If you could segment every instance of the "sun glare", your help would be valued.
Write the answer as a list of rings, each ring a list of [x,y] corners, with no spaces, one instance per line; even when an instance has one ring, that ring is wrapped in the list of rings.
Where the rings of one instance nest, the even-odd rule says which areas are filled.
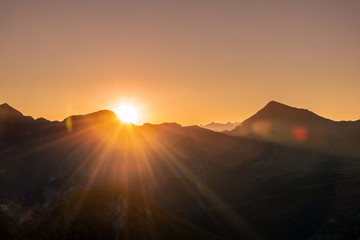
[[[124,104],[115,110],[115,113],[121,121],[128,123],[136,123],[136,122],[138,119],[138,114],[136,108],[133,107],[133,106],[126,104]]]

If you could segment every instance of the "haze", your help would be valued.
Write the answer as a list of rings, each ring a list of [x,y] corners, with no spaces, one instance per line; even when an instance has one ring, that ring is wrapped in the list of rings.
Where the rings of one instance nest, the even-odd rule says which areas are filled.
[[[124,102],[136,105],[140,110],[143,122],[157,123],[171,121],[183,124],[200,124],[213,121],[217,122],[242,121],[272,99],[294,106],[306,107],[319,114],[335,120],[359,120],[360,98],[360,70],[359,66],[360,48],[360,1],[354,1],[214,1],[199,1],[0,1],[0,103],[7,102],[27,115],[55,120],[61,120],[72,114],[86,113],[103,109],[112,109]]]

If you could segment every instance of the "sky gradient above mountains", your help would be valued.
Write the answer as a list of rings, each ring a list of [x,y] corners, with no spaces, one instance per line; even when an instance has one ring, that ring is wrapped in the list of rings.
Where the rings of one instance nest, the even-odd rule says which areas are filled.
[[[101,109],[112,109],[122,102],[132,102],[140,108],[144,122],[158,123],[168,121],[187,125],[214,122],[242,121],[267,102],[273,99],[295,106],[307,108],[335,120],[355,120],[360,118],[359,71],[360,41],[360,2],[351,0],[339,1],[247,1],[179,1],[175,2],[161,1],[93,1],[36,1],[28,2],[0,1],[0,102],[6,102],[29,115],[55,120],[62,120],[68,115],[91,112]]]

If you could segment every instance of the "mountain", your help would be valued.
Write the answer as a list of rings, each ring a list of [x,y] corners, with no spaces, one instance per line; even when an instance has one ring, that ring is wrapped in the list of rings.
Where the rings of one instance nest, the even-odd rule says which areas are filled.
[[[0,114],[2,121],[5,118],[17,117],[21,117],[23,116],[22,113],[13,108],[6,103],[0,105]]]
[[[240,122],[230,123],[232,122],[224,123],[218,123],[212,122],[210,123],[205,125],[201,125],[199,126],[213,131],[220,132],[233,130],[239,123]]]
[[[234,129],[225,133],[235,136],[242,136],[270,141],[288,145],[293,145],[309,148],[326,152],[331,152],[339,154],[355,155],[360,156],[360,150],[357,145],[360,140],[360,120],[356,121],[333,121],[322,117],[308,110],[291,107],[271,100],[266,106],[251,117],[240,124]]]
[[[351,156],[309,147],[296,141],[289,144],[256,135],[236,136],[215,132],[196,126],[186,127],[173,123],[137,126],[121,123],[111,111],[100,111],[95,113],[79,116],[71,116],[60,122],[40,121],[22,116],[1,122],[0,143],[0,197],[7,200],[0,204],[0,236],[10,239],[28,239],[71,238],[87,239],[95,235],[99,239],[126,238],[124,234],[129,231],[129,238],[141,239],[145,235],[155,238],[210,239],[217,237],[229,239],[334,239],[357,239],[360,235],[360,217],[359,191],[360,158],[355,155]],[[327,128],[326,124],[334,123],[305,110],[294,109],[277,103],[271,103],[269,108],[251,119],[272,119],[278,116],[278,121],[290,122],[306,113],[309,125],[313,124],[320,128]],[[289,109],[302,113],[292,118],[285,116]],[[343,128],[355,129],[354,123],[341,123]],[[122,209],[129,212],[121,224]],[[271,104],[281,109],[274,115]],[[118,232],[114,226],[123,226]],[[154,217],[149,219],[148,209]],[[356,131],[349,131],[356,136]]]

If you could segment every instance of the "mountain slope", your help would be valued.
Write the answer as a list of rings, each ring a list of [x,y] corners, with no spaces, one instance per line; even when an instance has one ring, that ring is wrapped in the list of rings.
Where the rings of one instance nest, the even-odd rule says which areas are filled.
[[[240,124],[233,130],[225,133],[235,136],[242,136],[270,141],[288,145],[295,145],[328,152],[360,156],[360,149],[356,146],[360,139],[360,121],[342,121],[338,122],[327,119],[317,115],[309,110],[294,108],[271,100],[266,106],[251,117]]]
[[[6,103],[0,105],[0,115],[1,119],[7,118],[10,117],[19,117],[23,116],[22,113],[13,108]]]

